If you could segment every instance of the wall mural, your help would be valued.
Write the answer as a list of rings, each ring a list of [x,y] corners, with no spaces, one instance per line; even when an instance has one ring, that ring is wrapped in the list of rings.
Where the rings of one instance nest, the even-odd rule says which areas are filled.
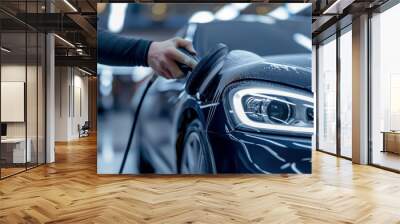
[[[311,87],[311,3],[270,4],[260,3],[202,4],[144,4],[111,3],[98,5],[98,90],[98,174],[139,174],[144,173],[173,174],[261,173],[266,174],[287,173],[304,174],[311,173],[311,138],[314,132],[314,99]]]

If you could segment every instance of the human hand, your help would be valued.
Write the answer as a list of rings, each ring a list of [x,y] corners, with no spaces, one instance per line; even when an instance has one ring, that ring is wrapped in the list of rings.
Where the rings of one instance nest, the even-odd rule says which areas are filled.
[[[187,65],[193,69],[198,63],[192,58],[181,52],[176,48],[182,47],[187,49],[190,53],[196,54],[196,53],[191,42],[178,37],[160,42],[153,42],[150,46],[148,53],[148,65],[155,70],[155,72],[168,79],[179,78],[183,76],[183,72],[179,68],[176,63],[177,62]]]

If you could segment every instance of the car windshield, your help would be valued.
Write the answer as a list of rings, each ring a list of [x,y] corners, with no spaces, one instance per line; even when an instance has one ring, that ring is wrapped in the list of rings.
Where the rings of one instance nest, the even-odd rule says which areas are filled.
[[[311,51],[311,40],[309,36],[311,32],[311,26],[306,23],[292,20],[282,21],[275,21],[272,23],[259,22],[259,21],[251,22],[234,20],[236,21],[219,21],[203,24],[196,24],[196,30],[193,39],[194,46],[200,56],[203,56],[218,43],[223,43],[227,45],[230,50],[246,50],[257,54],[261,56],[296,54],[309,54]]]

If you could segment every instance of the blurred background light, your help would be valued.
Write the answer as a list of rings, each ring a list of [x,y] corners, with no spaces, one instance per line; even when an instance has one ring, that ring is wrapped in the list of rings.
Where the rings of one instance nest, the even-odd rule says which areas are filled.
[[[215,13],[215,18],[219,20],[231,20],[236,18],[240,13],[240,11],[241,11],[247,8],[251,3],[232,3],[222,7],[222,8]]]
[[[168,8],[166,3],[155,3],[157,4],[153,4],[151,10],[152,14],[152,18],[157,21],[162,20],[166,17]]]
[[[286,5],[287,9],[290,14],[296,14],[300,12],[308,7],[311,7],[311,4],[307,3],[287,3]]]
[[[109,68],[105,68],[101,71],[100,80],[100,91],[101,95],[106,96],[110,95],[112,90],[112,86],[113,74],[111,69]]]
[[[274,24],[276,22],[273,18],[268,16],[254,15],[242,15],[238,17],[238,20],[249,22],[257,22],[269,24]]]
[[[311,38],[308,37],[300,33],[295,33],[293,37],[295,41],[295,42],[309,50],[312,51],[312,42]]]
[[[279,20],[287,20],[289,18],[289,14],[286,8],[284,7],[279,7],[269,13],[267,14],[270,16]]]
[[[215,17],[216,19],[221,20],[231,20],[235,18],[239,15],[239,11],[235,8],[230,5],[228,5],[223,7],[218,11],[216,12]]]
[[[209,11],[199,11],[195,13],[194,13],[189,20],[189,23],[208,23],[214,20],[214,14]]]
[[[264,15],[268,13],[267,12],[269,11],[269,8],[266,6],[257,6],[256,9],[256,13],[260,15]]]
[[[251,3],[231,3],[230,5],[240,11],[241,11],[247,8]]]
[[[109,18],[108,23],[108,29],[112,32],[118,33],[122,31],[125,19],[126,10],[128,6],[128,3],[114,3],[109,5],[111,5],[111,6]]]
[[[137,66],[132,68],[132,74],[131,72],[132,81],[137,82],[139,82],[145,78],[153,73],[153,70],[149,67],[148,67]]]
[[[97,13],[99,14],[104,13],[102,12],[106,9],[107,5],[106,3],[97,3]]]
[[[112,140],[112,133],[108,133],[108,135],[104,135],[103,138],[102,155],[101,153],[102,159],[103,162],[109,163],[113,161],[114,153],[113,145]]]

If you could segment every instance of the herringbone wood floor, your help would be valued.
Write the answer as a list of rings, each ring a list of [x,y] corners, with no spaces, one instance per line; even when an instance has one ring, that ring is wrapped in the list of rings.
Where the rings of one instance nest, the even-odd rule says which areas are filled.
[[[172,223],[374,223],[400,223],[400,175],[375,168],[366,166],[353,165],[348,161],[317,152],[313,156],[313,175],[274,176],[248,175],[202,177],[152,176],[145,177],[123,176],[101,176],[96,174],[96,139],[92,137],[66,144],[57,144],[56,152],[57,163],[40,167],[7,179],[0,181],[0,223]]]

